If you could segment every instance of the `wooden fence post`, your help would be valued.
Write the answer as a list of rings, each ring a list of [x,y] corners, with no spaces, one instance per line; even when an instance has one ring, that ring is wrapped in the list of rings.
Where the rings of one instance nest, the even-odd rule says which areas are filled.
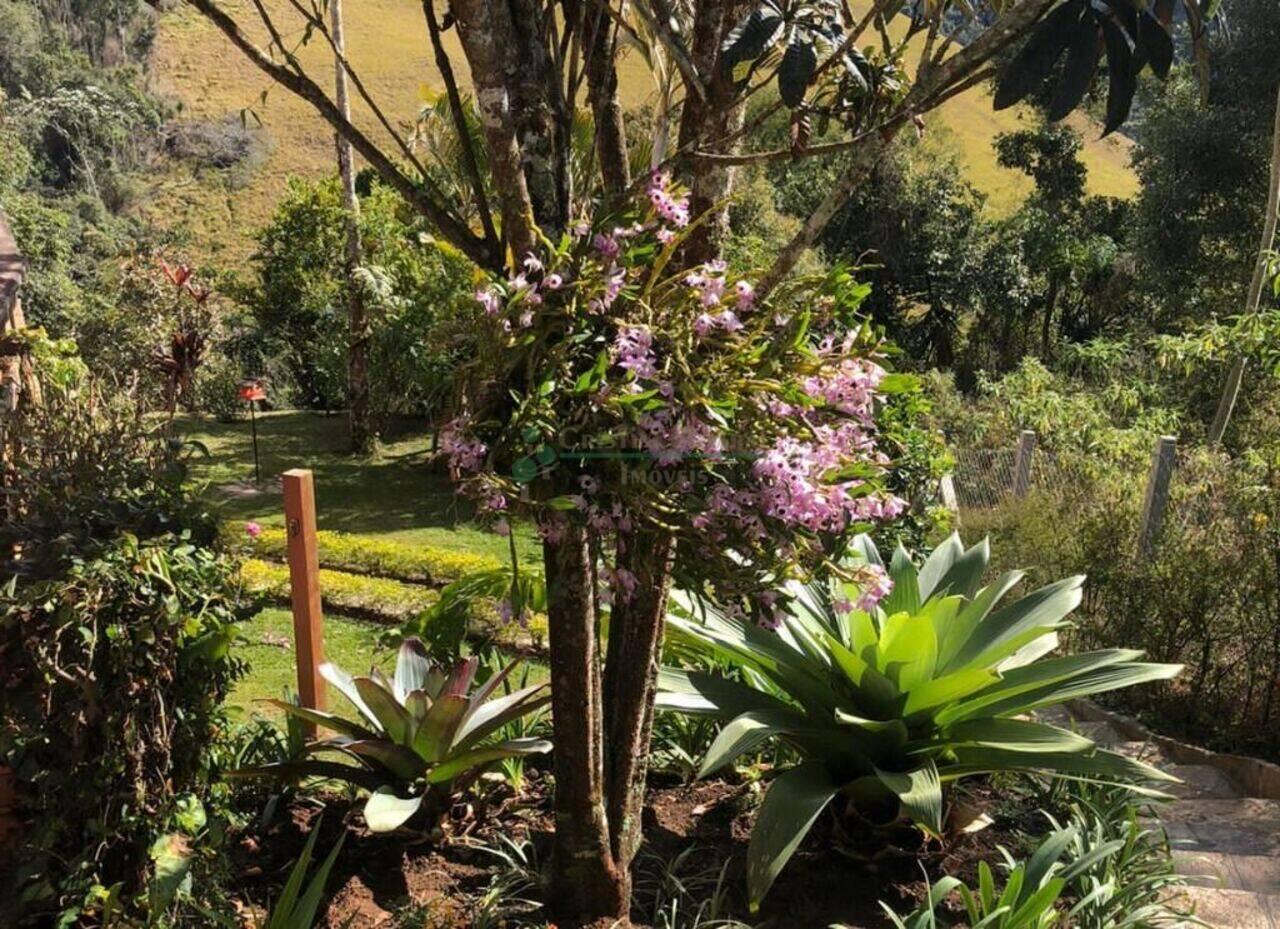
[[[1032,460],[1036,445],[1036,433],[1032,430],[1023,430],[1020,435],[1016,456],[1013,480],[1013,493],[1015,498],[1024,497],[1029,490]]]
[[[313,475],[309,469],[294,469],[282,473],[287,535],[287,552],[289,568],[299,695],[304,706],[320,710],[326,709],[325,683],[319,672],[319,665],[324,661],[322,621]],[[314,735],[314,727],[308,727],[309,734]]]
[[[1163,522],[1167,505],[1171,478],[1176,463],[1176,438],[1172,436],[1163,436],[1158,439],[1154,451],[1145,494],[1139,534],[1138,555],[1146,560],[1152,556]]]

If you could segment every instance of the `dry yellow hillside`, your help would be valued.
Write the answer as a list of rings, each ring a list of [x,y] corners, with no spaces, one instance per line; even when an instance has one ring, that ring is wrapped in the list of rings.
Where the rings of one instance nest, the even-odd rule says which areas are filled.
[[[334,170],[332,133],[307,105],[272,83],[195,12],[180,4],[161,18],[153,61],[153,89],[180,102],[189,118],[220,119],[250,107],[262,121],[270,145],[266,159],[239,189],[232,189],[214,177],[199,179],[183,168],[154,179],[159,193],[150,209],[155,220],[168,228],[188,229],[197,253],[229,266],[240,263],[249,252],[252,232],[269,216],[290,175],[319,176]],[[421,89],[439,87],[438,73],[430,57],[420,0],[346,0],[349,58],[390,120],[398,122],[412,119],[420,104]],[[994,113],[985,91],[976,91],[953,100],[931,118],[953,140],[974,184],[989,195],[992,209],[1007,212],[1024,197],[1030,183],[1024,176],[995,167],[990,142],[997,133],[1016,127],[1019,117],[1016,111]],[[1093,142],[1098,130],[1081,124],[1089,143],[1085,154],[1092,191],[1128,197],[1137,187],[1128,165],[1127,141],[1117,138]],[[628,105],[645,102],[651,91],[651,79],[637,55],[624,60],[623,86]],[[286,0],[265,0],[289,42],[301,40],[301,22]],[[331,74],[332,62],[320,36],[298,52],[319,79]],[[242,23],[259,26],[250,0],[223,0],[223,6]],[[373,116],[356,101],[355,121],[372,129]],[[250,30],[263,48],[267,44],[264,27]],[[461,69],[465,67],[460,53],[453,56]]]

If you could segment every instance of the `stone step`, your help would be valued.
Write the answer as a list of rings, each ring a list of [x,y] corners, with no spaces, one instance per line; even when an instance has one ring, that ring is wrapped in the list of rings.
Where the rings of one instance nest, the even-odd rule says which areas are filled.
[[[1173,858],[1179,873],[1197,878],[1197,883],[1204,886],[1247,891],[1269,895],[1280,895],[1280,859],[1266,856],[1250,855],[1233,855],[1217,852],[1195,852],[1174,848]]]
[[[1171,762],[1163,750],[1156,743],[1140,741],[1126,741],[1106,746],[1108,750],[1161,768]]]
[[[1239,890],[1188,887],[1177,892],[1172,899],[1176,906],[1194,908],[1194,916],[1215,929],[1280,929],[1277,919],[1280,914],[1280,897]],[[1192,927],[1196,923],[1186,922],[1175,925]]]
[[[1098,744],[1109,748],[1114,745],[1121,744],[1127,741],[1111,724],[1103,721],[1075,721],[1071,727],[1082,735]]]
[[[1280,801],[1243,797],[1232,799],[1194,799],[1178,800],[1161,806],[1158,812],[1162,824],[1177,848],[1190,852],[1212,852],[1251,856],[1280,856]]]
[[[1164,764],[1159,766],[1167,773],[1180,779],[1183,783],[1160,786],[1161,790],[1181,800],[1204,799],[1223,799],[1240,798],[1241,794],[1232,781],[1218,769],[1205,765]]]

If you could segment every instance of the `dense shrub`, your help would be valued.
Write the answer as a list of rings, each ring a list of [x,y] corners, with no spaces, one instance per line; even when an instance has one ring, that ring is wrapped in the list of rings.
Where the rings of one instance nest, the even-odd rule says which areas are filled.
[[[1031,580],[1042,583],[1065,574],[1087,574],[1088,580],[1073,643],[1080,647],[1130,646],[1143,649],[1152,660],[1186,664],[1187,672],[1177,680],[1110,698],[1122,708],[1142,715],[1156,728],[1222,748],[1280,757],[1274,722],[1280,710],[1280,452],[1275,413],[1262,404],[1240,423],[1250,450],[1234,456],[1197,447],[1193,430],[1185,428],[1170,483],[1170,496],[1162,529],[1148,555],[1139,551],[1139,534],[1154,442],[1161,433],[1178,431],[1187,418],[1163,404],[1166,394],[1150,383],[1118,375],[1087,384],[1029,361],[1006,377],[989,381],[982,396],[968,403],[931,380],[936,412],[946,422],[959,467],[956,476],[963,530],[970,535],[989,535],[1002,567],[1029,566]],[[1009,492],[1013,451],[1019,428],[1035,428],[1038,439],[1029,492],[1020,499]]]
[[[130,406],[100,396],[66,343],[34,347],[45,395],[42,407],[26,407],[9,424],[14,454],[0,552],[8,582],[0,594],[0,762],[18,773],[20,814],[26,824],[14,885],[26,917],[43,919],[113,906],[158,917],[204,857],[195,854],[203,844],[217,843],[225,827],[209,761],[223,726],[222,699],[243,668],[228,652],[241,620],[251,611],[241,595],[233,564],[212,547],[216,525],[184,491],[180,450],[156,437]]]
[[[326,568],[415,582],[443,585],[480,571],[494,570],[503,566],[503,562],[484,556],[418,543],[411,544],[390,539],[352,535],[332,530],[319,530],[316,535],[320,563]],[[263,528],[253,542],[253,552],[261,557],[283,559],[287,550],[287,536],[284,528]]]
[[[372,410],[378,417],[436,412],[453,395],[455,366],[474,351],[478,310],[470,300],[473,269],[462,257],[435,243],[426,227],[409,215],[395,193],[375,183],[361,199],[361,228],[364,264],[356,273],[373,322],[373,336],[368,350]],[[255,282],[240,293],[277,356],[287,361],[298,405],[326,410],[345,406],[349,336],[346,300],[344,214],[337,182],[292,182],[269,225],[259,233]]]

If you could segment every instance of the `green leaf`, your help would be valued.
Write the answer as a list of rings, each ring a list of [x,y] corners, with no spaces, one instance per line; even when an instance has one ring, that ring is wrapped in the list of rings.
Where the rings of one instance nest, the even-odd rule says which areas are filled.
[[[788,705],[776,698],[752,687],[710,673],[668,668],[662,668],[659,674],[660,691],[655,701],[656,709],[677,711],[695,715],[707,715],[730,718],[749,712],[764,711],[789,710]]]
[[[738,716],[724,726],[708,749],[697,776],[703,778],[729,764],[741,755],[753,750],[763,743],[776,736],[789,734],[805,727],[805,718],[801,715],[787,710],[768,710],[764,711],[749,711]]]
[[[353,739],[368,739],[377,738],[378,734],[358,724],[326,712],[303,707],[290,701],[270,698],[267,702],[279,708],[286,714]]]
[[[920,568],[918,580],[919,597],[926,602],[939,586],[941,582],[964,552],[958,533],[953,533],[945,541],[936,547]]]
[[[376,717],[382,730],[391,741],[403,745],[409,742],[411,719],[406,709],[398,702],[392,689],[370,677],[359,677],[354,679],[355,686],[365,704]]]
[[[937,836],[942,834],[942,790],[938,769],[931,758],[923,766],[908,772],[890,772],[875,768],[876,777],[899,799],[903,814],[922,826],[931,834]]]
[[[149,884],[149,900],[151,913],[156,918],[169,909],[180,891],[189,887],[192,854],[188,840],[179,834],[174,833],[160,836],[152,843],[149,852],[153,865],[153,874]]]
[[[447,783],[466,773],[479,769],[495,761],[513,757],[548,753],[552,748],[552,744],[549,740],[534,738],[520,738],[507,740],[491,745],[483,746],[450,756],[432,769],[427,776],[428,781],[433,784]]]
[[[953,746],[980,746],[1016,752],[1087,752],[1096,748],[1092,740],[1073,732],[1043,723],[1016,719],[995,718],[963,721],[948,727],[938,741]]]
[[[1072,25],[1085,12],[1084,5],[1077,2],[1066,2],[1054,9],[1036,28],[1021,50],[1015,55],[998,77],[994,103],[995,110],[1001,110],[1017,104],[1045,81],[1064,51],[1072,32]]]
[[[386,740],[357,740],[343,743],[342,750],[360,757],[369,759],[382,765],[399,779],[410,782],[422,775],[424,767],[423,760],[409,748]]]
[[[522,717],[547,705],[552,697],[547,692],[548,685],[544,683],[530,686],[499,698],[491,699],[467,715],[459,727],[454,739],[452,748],[464,748],[491,735],[513,720]]]
[[[358,691],[351,675],[330,662],[323,662],[318,669],[322,677],[339,691],[366,719],[369,723],[376,727],[381,727],[379,720],[370,708],[365,704]]]
[[[1137,88],[1137,75],[1128,41],[1122,30],[1108,17],[1101,21],[1108,63],[1109,85],[1104,136],[1116,130],[1127,120]]]
[[[752,834],[747,855],[747,877],[750,909],[754,914],[773,883],[817,818],[838,790],[822,763],[809,761],[785,772],[772,783],[761,806]]]
[[[454,694],[442,694],[433,704],[412,737],[413,751],[427,763],[435,763],[445,757],[453,746],[457,732],[470,706],[470,701],[465,697]]]
[[[404,701],[409,693],[424,688],[432,670],[432,665],[425,646],[416,636],[410,636],[402,642],[398,653],[394,679],[394,691],[397,700]]]
[[[421,808],[422,796],[405,799],[397,796],[391,787],[383,786],[370,795],[364,809],[366,821],[370,830],[376,833],[393,831],[403,825]]]
[[[1055,122],[1065,118],[1078,106],[1092,83],[1100,61],[1101,53],[1099,25],[1092,15],[1085,15],[1072,29],[1066,59],[1049,108],[1048,118]]]
[[[818,58],[813,42],[806,33],[794,26],[777,71],[779,96],[786,107],[795,108],[804,102],[805,94],[817,68]]]

